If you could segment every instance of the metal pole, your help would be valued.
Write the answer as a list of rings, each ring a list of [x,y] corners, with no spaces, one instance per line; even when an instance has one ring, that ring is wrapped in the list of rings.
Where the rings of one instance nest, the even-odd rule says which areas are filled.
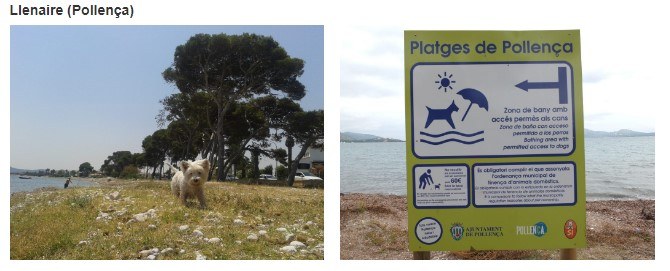
[[[431,258],[430,251],[416,251],[414,252],[413,253],[413,259],[416,260],[430,260]]]
[[[576,248],[570,248],[566,249],[560,249],[560,259],[563,260],[576,260],[577,258],[577,252]]]

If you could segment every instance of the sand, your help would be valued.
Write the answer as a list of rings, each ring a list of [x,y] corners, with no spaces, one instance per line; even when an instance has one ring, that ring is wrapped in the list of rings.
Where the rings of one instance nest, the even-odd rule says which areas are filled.
[[[407,225],[407,199],[403,196],[368,194],[345,194],[340,196],[340,228],[341,232],[340,249],[341,259],[356,259],[403,260],[412,259],[412,253],[408,250]],[[630,201],[608,200],[587,202],[587,249],[578,249],[578,259],[655,259],[655,200],[638,200]],[[466,252],[431,252],[431,259],[559,259],[559,250],[530,250],[528,251],[488,251]]]

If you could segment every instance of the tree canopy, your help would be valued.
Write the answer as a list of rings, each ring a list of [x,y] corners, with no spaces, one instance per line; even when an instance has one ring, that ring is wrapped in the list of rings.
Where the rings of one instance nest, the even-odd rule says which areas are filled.
[[[225,179],[227,168],[233,163],[225,161],[239,159],[233,154],[245,149],[247,144],[253,139],[262,136],[259,132],[262,127],[252,126],[263,122],[250,121],[249,118],[265,117],[255,112],[248,106],[251,99],[282,93],[292,100],[302,99],[305,95],[305,87],[297,78],[303,74],[304,60],[290,57],[284,49],[271,37],[247,33],[240,35],[215,34],[197,34],[175,49],[173,64],[162,73],[166,81],[175,85],[181,93],[188,95],[202,95],[211,99],[193,106],[205,106],[213,101],[216,106],[215,124],[212,129],[216,138],[216,156],[219,180]],[[237,118],[226,118],[231,111],[239,113]],[[246,126],[232,125],[244,121],[248,122]],[[245,135],[235,135],[229,131],[235,132],[250,133]],[[226,146],[234,152],[226,155]],[[243,132],[245,126],[250,129]]]

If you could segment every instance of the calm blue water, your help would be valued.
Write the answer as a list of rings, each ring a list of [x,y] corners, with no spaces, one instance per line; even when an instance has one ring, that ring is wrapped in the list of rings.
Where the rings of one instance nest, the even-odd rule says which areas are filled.
[[[655,199],[655,137],[644,137],[616,138],[585,138],[586,166],[586,192],[587,200],[617,199]],[[405,143],[340,143],[340,176],[341,181],[340,188],[342,193],[372,193],[406,195],[406,185]]]
[[[32,179],[19,179],[19,175],[10,175],[10,193],[27,191],[31,191],[38,188],[49,187],[54,187],[62,189],[64,185],[66,178],[44,177],[32,177]],[[90,182],[80,180],[76,178],[72,178],[73,183],[70,183],[68,188],[94,186],[98,184]]]

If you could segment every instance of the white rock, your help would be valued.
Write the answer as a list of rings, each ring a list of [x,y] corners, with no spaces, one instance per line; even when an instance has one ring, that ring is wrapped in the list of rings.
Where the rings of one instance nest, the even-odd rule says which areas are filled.
[[[189,226],[187,225],[181,225],[183,226],[179,226],[179,231],[185,231],[189,229]]]
[[[199,230],[194,230],[192,233],[193,236],[198,237],[202,237],[204,234]]]
[[[136,220],[140,222],[142,222],[146,220],[147,219],[147,215],[144,213],[139,213],[141,214],[136,214],[132,217]]]
[[[146,257],[152,253],[152,250],[143,250],[139,252],[142,257]]]
[[[118,200],[120,197],[120,193],[117,191],[110,193],[108,196],[109,199],[114,200]]]
[[[253,241],[257,241],[258,240],[258,236],[255,234],[249,234],[251,235],[247,236],[247,240]]]
[[[243,225],[244,223],[245,222],[240,219],[236,219],[232,222],[236,225]]]
[[[295,247],[293,246],[285,246],[280,249],[281,252],[289,253],[293,254],[291,253],[296,253],[297,251]]]
[[[152,230],[158,229],[157,228],[157,226],[153,224],[151,224],[147,227]]]
[[[154,255],[150,255],[146,257],[148,258],[146,259],[151,260],[153,260],[157,257]]]
[[[285,228],[277,228],[276,231],[281,232],[287,232],[287,229]]]
[[[181,249],[179,252],[179,254],[182,254],[186,252],[184,249]]]
[[[166,248],[162,250],[161,251],[160,253],[164,255],[171,254],[175,252],[177,252],[172,248]]]
[[[207,241],[208,242],[213,244],[220,243],[221,241],[221,239],[217,237],[213,238],[212,238]]]
[[[305,224],[308,226],[312,226],[316,225],[313,221],[309,221]]]
[[[206,260],[207,258],[207,257],[203,255],[198,251],[196,251],[196,260]]]
[[[154,217],[156,214],[156,210],[154,209],[150,209],[146,212],[145,213],[146,215],[150,217]]]
[[[258,235],[263,236],[267,235],[267,231],[264,230],[260,230],[258,233]]]
[[[152,254],[157,254],[161,251],[157,248],[153,248],[151,251]]]
[[[288,233],[285,236],[285,242],[291,242],[295,240],[295,238],[296,238],[294,234]]]
[[[242,243],[243,242],[238,240],[234,242],[238,245],[241,245]]]
[[[305,244],[299,241],[293,241],[288,245],[295,247],[297,249],[305,248],[306,246]]]
[[[81,241],[77,244],[80,245],[84,245],[88,244],[88,241]]]

